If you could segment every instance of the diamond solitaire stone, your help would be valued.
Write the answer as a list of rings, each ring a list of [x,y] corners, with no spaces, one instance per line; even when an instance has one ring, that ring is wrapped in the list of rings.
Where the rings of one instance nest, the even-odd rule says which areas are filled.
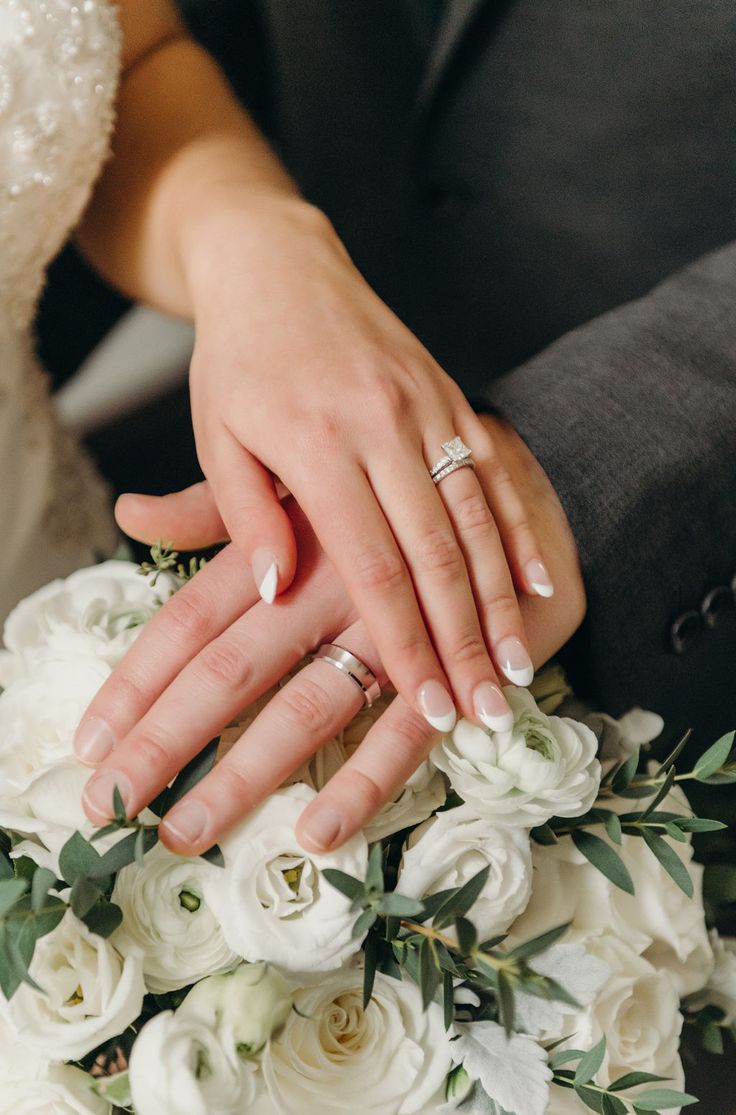
[[[442,444],[442,449],[452,462],[459,463],[468,459],[472,454],[472,450],[466,446],[460,437],[456,437],[450,441]]]

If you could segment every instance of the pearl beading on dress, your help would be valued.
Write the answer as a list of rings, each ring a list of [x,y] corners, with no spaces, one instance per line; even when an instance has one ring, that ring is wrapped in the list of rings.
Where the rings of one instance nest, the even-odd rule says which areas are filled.
[[[120,37],[114,5],[101,0],[0,0],[0,336],[30,324],[44,280],[45,270],[80,217],[106,155],[114,120],[114,101],[119,71]]]

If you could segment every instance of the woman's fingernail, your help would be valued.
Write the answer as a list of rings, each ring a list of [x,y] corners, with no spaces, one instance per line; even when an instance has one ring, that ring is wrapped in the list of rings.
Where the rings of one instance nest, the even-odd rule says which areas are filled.
[[[84,802],[103,819],[111,819],[115,814],[113,799],[113,793],[117,786],[127,814],[129,805],[132,799],[132,788],[128,777],[120,772],[109,770],[105,770],[93,776],[87,783],[83,796]]]
[[[554,596],[554,587],[549,573],[546,567],[542,561],[538,559],[532,559],[527,564],[525,570],[527,578],[533,590],[540,596],[547,598]]]
[[[163,823],[164,827],[179,841],[189,844],[194,844],[200,841],[209,823],[209,812],[207,808],[201,801],[194,800],[183,803],[165,816]]]
[[[111,752],[116,744],[112,731],[107,723],[100,718],[93,717],[81,722],[74,737],[74,748],[77,758],[84,763],[93,764],[101,763]]]
[[[442,684],[435,680],[430,680],[420,687],[417,694],[417,704],[420,712],[432,727],[441,732],[448,733],[454,728],[457,717],[455,706],[449,694]]]
[[[273,604],[278,586],[278,564],[275,555],[268,550],[260,548],[254,551],[251,558],[252,571],[261,598],[268,604]]]
[[[515,685],[525,687],[531,683],[534,675],[534,668],[528,653],[520,639],[515,636],[508,636],[500,642],[496,649],[495,657],[505,676]]]
[[[311,813],[301,826],[301,831],[308,840],[321,850],[327,850],[332,847],[339,835],[342,825],[342,818],[331,806],[321,806]]]
[[[500,688],[491,682],[484,682],[477,686],[473,694],[474,711],[483,724],[493,732],[509,732],[513,726],[514,720],[513,713]]]

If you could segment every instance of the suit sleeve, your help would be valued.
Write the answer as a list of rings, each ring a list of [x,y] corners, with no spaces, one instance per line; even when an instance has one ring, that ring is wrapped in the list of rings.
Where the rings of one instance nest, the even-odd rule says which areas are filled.
[[[694,725],[703,738],[736,725],[736,612],[727,597],[736,569],[736,245],[706,256],[663,282],[645,297],[610,312],[564,336],[537,356],[490,384],[486,398],[515,427],[548,474],[567,513],[578,546],[588,601],[588,614],[576,645],[578,669],[585,667],[590,689],[608,711],[617,714],[636,704],[658,711],[679,727]],[[672,623],[686,612],[699,613],[681,627],[686,634],[677,654],[672,641]]]

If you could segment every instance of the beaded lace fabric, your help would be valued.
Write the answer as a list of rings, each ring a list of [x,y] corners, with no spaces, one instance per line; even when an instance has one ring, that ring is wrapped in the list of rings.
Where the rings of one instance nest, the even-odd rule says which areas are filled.
[[[79,220],[109,149],[119,68],[120,38],[114,6],[105,0],[0,0],[0,621],[16,601],[45,582],[115,551],[117,540],[108,493],[87,458],[55,420],[45,376],[35,360],[31,326],[48,265]]]

